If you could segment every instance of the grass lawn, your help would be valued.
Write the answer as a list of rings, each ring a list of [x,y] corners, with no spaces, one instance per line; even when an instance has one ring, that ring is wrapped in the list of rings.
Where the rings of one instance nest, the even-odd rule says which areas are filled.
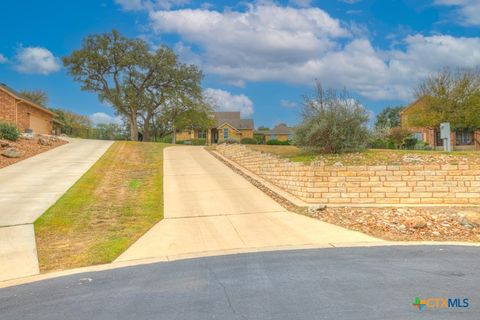
[[[86,173],[50,208],[35,222],[35,230],[40,267],[42,271],[50,271],[111,262],[163,217],[163,149],[169,145],[157,143],[115,142],[90,170]]]
[[[438,151],[402,150],[370,149],[360,152],[341,154],[322,154],[318,155],[307,152],[295,146],[259,145],[248,145],[246,147],[259,151],[273,154],[291,160],[289,161],[309,163],[315,160],[322,161],[327,165],[332,165],[340,161],[344,165],[379,165],[410,164],[432,164],[439,163],[458,164],[471,163],[480,164],[480,152],[476,151],[456,151],[449,154],[444,152]]]

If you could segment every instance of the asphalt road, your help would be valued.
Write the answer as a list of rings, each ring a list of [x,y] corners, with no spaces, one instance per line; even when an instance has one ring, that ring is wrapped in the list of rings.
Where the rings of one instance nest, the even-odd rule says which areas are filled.
[[[339,248],[256,253],[200,258],[138,266],[62,277],[0,290],[0,319],[126,319],[131,320],[156,319],[380,319],[480,319],[480,247],[420,246],[399,247]],[[425,298],[430,297],[469,298],[470,308],[441,309],[420,311],[411,304],[416,297]]]

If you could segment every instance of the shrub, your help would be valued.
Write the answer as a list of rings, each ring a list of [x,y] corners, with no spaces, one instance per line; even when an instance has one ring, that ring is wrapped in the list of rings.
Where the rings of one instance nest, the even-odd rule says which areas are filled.
[[[229,138],[225,140],[224,139],[224,143],[229,144],[236,144],[240,142],[236,139],[232,138]]]
[[[317,152],[330,153],[337,153],[358,151],[364,149],[367,145],[369,136],[369,132],[367,126],[369,118],[368,113],[364,107],[357,101],[349,96],[346,91],[340,92],[333,90],[324,90],[319,82],[317,82],[316,91],[316,96],[312,98],[307,96],[305,100],[302,114],[303,122],[296,128],[294,142],[305,149]]]
[[[206,145],[206,139],[196,138],[190,140],[192,145]]]
[[[411,134],[411,132],[407,129],[400,127],[391,128],[387,136],[395,145],[396,148],[398,149],[405,145]],[[416,138],[414,143],[413,141],[413,146],[416,142]],[[409,142],[411,145],[412,141]]]
[[[20,133],[15,125],[8,123],[4,122],[0,122],[0,139],[4,139],[12,141],[17,141],[20,135]]]
[[[267,140],[267,145],[289,145],[291,144],[290,141],[286,140],[287,141],[282,141],[273,139],[268,141]]]
[[[185,144],[185,141],[183,140],[178,140],[177,139],[176,144]]]
[[[251,138],[247,137],[246,138],[242,138],[241,140],[241,144],[258,144],[256,139],[255,138]]]

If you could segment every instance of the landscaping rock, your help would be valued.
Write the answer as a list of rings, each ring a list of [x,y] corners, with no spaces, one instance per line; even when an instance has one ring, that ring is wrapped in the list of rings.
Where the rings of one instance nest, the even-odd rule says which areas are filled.
[[[18,158],[22,156],[24,154],[18,150],[14,148],[11,147],[7,149],[1,154],[4,156],[8,158]]]
[[[437,231],[433,231],[432,234],[432,236],[437,237],[441,236],[439,235],[441,234]]]
[[[40,137],[38,141],[39,144],[42,145],[47,146],[51,145],[51,141],[47,138],[43,137]]]
[[[341,162],[337,162],[333,165],[336,167],[343,167],[343,164]]]
[[[33,140],[35,137],[36,136],[32,133],[24,133],[20,136],[24,139],[27,140]]]
[[[480,226],[480,212],[470,211],[459,212],[459,222],[461,225],[468,226],[466,225],[476,227]]]
[[[313,205],[308,207],[308,212],[312,214],[325,209],[326,207],[326,205],[318,204],[320,205]]]
[[[427,225],[426,219],[420,216],[415,216],[413,217],[407,217],[405,220],[405,225],[409,227],[409,228],[413,228],[417,229],[426,227]]]

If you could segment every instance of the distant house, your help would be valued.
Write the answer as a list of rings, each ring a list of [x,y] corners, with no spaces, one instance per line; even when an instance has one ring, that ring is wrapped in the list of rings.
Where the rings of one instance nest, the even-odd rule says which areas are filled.
[[[263,135],[263,143],[267,143],[270,140],[286,141],[294,139],[293,138],[294,128],[290,127],[289,127],[284,123],[280,123],[273,128],[269,130],[257,130],[254,134]]]
[[[400,112],[401,122],[402,127],[407,128],[412,132],[412,136],[418,140],[426,142],[435,149],[443,149],[443,141],[440,137],[440,131],[439,127],[416,127],[411,125],[409,121],[420,113],[425,112],[423,100],[420,98]],[[460,130],[458,131],[452,131],[451,136],[452,146],[454,150],[480,150],[480,130]]]
[[[4,84],[0,82],[0,120],[14,124],[22,132],[32,131],[33,133],[44,134],[59,134],[61,125],[58,121],[54,120],[55,114],[49,110],[43,107],[38,105],[22,96],[18,92]]]
[[[253,119],[242,119],[239,112],[214,112],[213,116],[215,120],[213,127],[206,130],[200,130],[194,129],[176,133],[176,137],[177,141],[183,140],[200,139],[206,139],[208,143],[221,143],[228,139],[233,139],[240,142],[242,138],[253,138],[254,124]]]

